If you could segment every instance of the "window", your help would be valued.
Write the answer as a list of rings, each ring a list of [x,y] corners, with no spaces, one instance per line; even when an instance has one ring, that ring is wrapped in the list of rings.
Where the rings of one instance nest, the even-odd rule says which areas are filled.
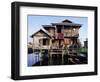
[[[73,29],[74,33],[76,29],[74,27]]]
[[[43,39],[43,45],[49,45],[49,39]]]
[[[57,32],[60,33],[61,33],[61,28],[57,28]]]

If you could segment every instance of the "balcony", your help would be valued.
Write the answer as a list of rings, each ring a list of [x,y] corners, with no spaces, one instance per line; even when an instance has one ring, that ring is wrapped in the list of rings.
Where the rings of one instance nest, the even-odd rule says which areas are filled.
[[[64,37],[79,37],[79,34],[75,32],[71,33],[73,32],[70,33],[69,31],[68,33],[64,33]]]
[[[55,39],[64,39],[64,34],[62,33],[56,33],[55,35]]]

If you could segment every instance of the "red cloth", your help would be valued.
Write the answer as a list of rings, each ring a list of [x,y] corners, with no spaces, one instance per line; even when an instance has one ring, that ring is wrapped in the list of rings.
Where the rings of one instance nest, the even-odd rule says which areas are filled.
[[[58,33],[55,35],[55,39],[64,39],[64,34],[62,33]]]

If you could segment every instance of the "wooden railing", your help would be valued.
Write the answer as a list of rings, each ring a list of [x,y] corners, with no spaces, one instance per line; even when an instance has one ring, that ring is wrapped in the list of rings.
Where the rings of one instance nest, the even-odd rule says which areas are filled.
[[[64,37],[78,37],[80,35],[78,33],[74,32],[73,33],[69,32],[68,33],[64,33]]]

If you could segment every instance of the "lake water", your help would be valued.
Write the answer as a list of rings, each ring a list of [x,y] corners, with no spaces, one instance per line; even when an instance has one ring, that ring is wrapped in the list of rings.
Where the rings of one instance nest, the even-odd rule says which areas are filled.
[[[28,54],[28,63],[27,61],[29,67],[30,66],[36,66],[34,65],[39,66],[40,66],[40,62],[42,62],[42,66],[43,64],[47,65],[48,65],[47,61],[48,63],[48,60],[44,60],[49,58],[47,58],[47,54],[45,58],[45,59],[42,58],[40,53],[31,53],[33,54]],[[83,64],[86,64],[87,62],[87,58],[85,54],[78,54],[80,55],[79,59],[81,60]],[[60,65],[62,64],[58,63],[60,61],[61,63],[61,60],[58,59],[58,61],[56,59],[51,61],[53,61],[53,66],[55,64]],[[82,61],[86,60],[85,61],[85,62]],[[60,57],[60,59],[61,59],[61,58]],[[45,62],[46,62],[47,63],[45,63]],[[44,62],[44,63],[43,63],[43,62]]]
[[[31,53],[33,54],[28,54],[28,66],[31,66],[40,61],[42,61],[41,55],[39,54]]]

